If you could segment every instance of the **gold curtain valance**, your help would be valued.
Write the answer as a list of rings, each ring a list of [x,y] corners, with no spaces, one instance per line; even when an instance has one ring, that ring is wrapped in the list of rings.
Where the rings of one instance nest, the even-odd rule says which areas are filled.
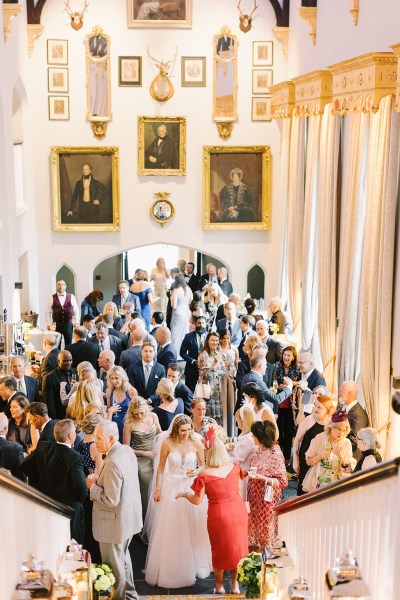
[[[383,97],[396,92],[397,66],[397,58],[392,52],[382,52],[380,53],[370,53],[344,61],[328,67],[333,76],[333,113],[344,114],[349,111],[369,111],[376,112],[379,107],[379,102]]]
[[[271,86],[270,85],[271,99],[271,118],[274,119],[291,117],[294,106],[294,85],[291,81],[287,81]]]
[[[318,70],[305,75],[300,76],[293,79],[295,100],[295,116],[309,116],[323,113],[325,105],[332,101],[332,72],[325,70]]]

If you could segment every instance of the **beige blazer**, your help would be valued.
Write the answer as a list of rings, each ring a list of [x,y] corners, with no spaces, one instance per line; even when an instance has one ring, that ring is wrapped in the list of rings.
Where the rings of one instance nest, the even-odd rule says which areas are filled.
[[[93,502],[93,536],[99,542],[119,544],[130,538],[142,530],[142,509],[138,475],[138,469],[137,458],[130,447],[117,442],[109,451],[103,465],[96,484],[91,487],[90,497]]]

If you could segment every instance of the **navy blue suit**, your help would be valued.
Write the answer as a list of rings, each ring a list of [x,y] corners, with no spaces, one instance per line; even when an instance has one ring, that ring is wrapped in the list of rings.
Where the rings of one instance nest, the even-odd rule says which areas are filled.
[[[168,343],[164,348],[160,348],[157,354],[157,362],[163,366],[166,372],[167,372],[169,364],[176,363],[177,357],[177,351],[172,343]]]
[[[129,302],[133,303],[134,309],[133,307],[132,312],[139,312],[141,315],[141,308],[140,301],[138,296],[136,296],[130,292],[129,291],[126,299],[125,302]],[[121,299],[121,294],[117,294],[112,297],[112,302],[114,302],[119,310],[122,308]]]
[[[316,387],[321,386],[326,386],[326,384],[325,380],[323,376],[317,369],[313,369],[313,370],[310,374],[307,380],[307,386],[312,392]]]
[[[182,342],[180,350],[180,355],[185,362],[185,383],[190,390],[194,393],[195,388],[198,381],[199,375],[197,361],[199,354],[199,347],[197,341],[197,336],[196,331],[186,334]]]
[[[35,402],[40,400],[39,396],[38,387],[38,383],[37,378],[35,378],[28,376],[24,376],[24,381],[26,389],[26,395],[30,403],[31,402]]]
[[[122,340],[115,336],[110,335],[108,336],[110,344],[110,350],[114,352],[115,356],[115,365],[119,365],[120,358],[123,346]],[[94,337],[90,338],[89,343],[96,344],[98,347],[100,354],[100,343],[95,335]]]
[[[256,383],[261,390],[262,390],[265,402],[276,412],[278,405],[291,395],[292,391],[289,387],[285,387],[282,391],[277,394],[270,392],[263,379],[263,378],[253,371],[249,371],[243,378],[241,382],[241,390],[247,383]],[[241,398],[237,398],[239,399],[235,408],[235,412],[240,407],[241,403]]]
[[[7,440],[5,437],[0,437],[0,467],[4,468],[10,471],[13,476],[25,481],[25,476],[19,464],[24,460],[23,447],[19,444],[15,442]]]
[[[131,367],[128,372],[129,381],[136,389],[139,396],[146,399],[155,394],[159,381],[166,376],[164,367],[155,362],[154,362],[146,387],[143,365],[142,361],[136,365]]]
[[[242,338],[242,332],[240,328],[240,319],[236,318],[232,328],[231,341],[232,345],[238,346]],[[218,320],[216,326],[218,332],[225,329],[229,331],[229,328],[227,318],[223,318]]]

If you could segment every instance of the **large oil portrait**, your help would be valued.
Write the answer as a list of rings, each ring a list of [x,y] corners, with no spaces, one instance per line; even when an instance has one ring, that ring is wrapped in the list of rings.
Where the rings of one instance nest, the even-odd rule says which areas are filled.
[[[138,175],[146,175],[167,176],[171,175],[182,176],[186,174],[186,119],[183,117],[146,117],[142,116],[138,118]]]
[[[118,163],[118,147],[51,147],[53,222],[55,231],[114,231],[119,230],[119,186]]]
[[[232,147],[208,146],[203,149],[204,196],[203,217],[203,229],[210,230],[266,230],[270,228],[271,201],[271,155],[269,146],[236,146]]]
[[[151,28],[191,28],[192,24],[192,0],[175,0],[171,1],[161,0],[127,0],[127,11],[128,27]]]

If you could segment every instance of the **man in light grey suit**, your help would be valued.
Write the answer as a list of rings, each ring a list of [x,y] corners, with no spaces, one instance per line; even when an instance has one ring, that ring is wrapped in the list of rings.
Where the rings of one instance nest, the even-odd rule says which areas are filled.
[[[90,498],[93,502],[93,536],[99,542],[102,561],[109,564],[116,578],[114,600],[131,600],[139,598],[134,585],[132,566],[129,550],[129,545],[133,535],[140,532],[142,528],[142,510],[138,474],[138,468],[136,456],[130,447],[120,444],[118,440],[119,435],[117,424],[107,420],[103,420],[96,426],[94,443],[97,449],[103,454],[104,462],[99,475],[92,474],[87,477],[87,486],[90,491]]]

